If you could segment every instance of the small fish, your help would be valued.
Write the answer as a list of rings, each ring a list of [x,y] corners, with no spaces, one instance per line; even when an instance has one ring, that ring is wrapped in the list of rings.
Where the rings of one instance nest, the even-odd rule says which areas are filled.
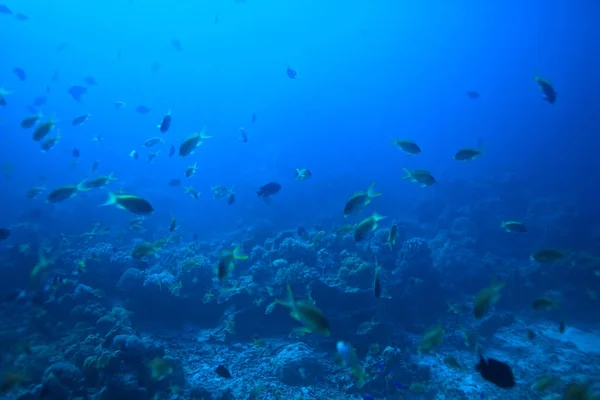
[[[160,150],[159,151],[151,153],[147,156],[147,162],[149,163],[153,162],[153,161],[157,156],[159,154]]]
[[[356,354],[355,350],[349,343],[342,341],[338,341],[336,345],[337,354],[340,359],[344,365],[350,368],[353,376],[357,379],[358,387],[362,387],[364,385],[367,375]]]
[[[74,196],[78,191],[78,185],[66,185],[57,188],[51,191],[48,195],[46,201],[49,203],[56,203],[64,201]]]
[[[218,24],[219,20],[219,16],[220,15],[216,14],[214,16],[214,23],[215,25]]]
[[[193,154],[197,147],[203,144],[203,140],[211,138],[211,136],[206,135],[206,125],[200,132],[194,133],[182,142],[179,147],[179,156],[184,157]]]
[[[40,114],[36,114],[25,118],[21,121],[20,125],[23,129],[27,129],[31,128],[38,122],[41,117],[41,115]]]
[[[40,147],[42,152],[46,152],[51,150],[58,142],[61,137],[59,133],[57,135],[45,138],[47,139],[42,142],[42,143]]]
[[[151,69],[150,69],[152,73],[156,73],[159,72],[161,66],[160,63],[156,62],[155,62],[151,65]]]
[[[300,226],[297,229],[297,233],[299,237],[303,237],[306,233],[306,229],[304,227]]]
[[[137,160],[139,159],[139,155],[135,149],[133,150],[129,153],[129,155],[132,159]]]
[[[6,228],[0,228],[0,240],[6,240],[11,234],[11,230]]]
[[[546,101],[551,104],[554,104],[556,100],[557,94],[552,84],[548,81],[540,77],[535,77],[535,80],[538,84],[543,94],[542,98]]]
[[[173,145],[171,145],[169,152],[169,153],[168,157],[170,158],[175,154],[176,150],[175,146]]]
[[[99,168],[99,161],[97,160],[95,160],[92,165],[91,171],[94,172]]]
[[[87,76],[89,77],[84,78],[84,82],[90,86],[95,86],[97,85],[97,81],[91,76]]]
[[[232,251],[224,251],[220,257],[217,269],[217,275],[219,280],[221,281],[229,277],[235,266],[235,260],[247,260],[249,257],[246,255],[240,254],[241,250],[240,246],[236,246]]]
[[[534,340],[537,336],[537,335],[533,330],[529,329],[527,329],[527,338],[530,340]]]
[[[401,150],[410,155],[417,155],[421,153],[422,151],[420,147],[413,141],[408,139],[396,139],[393,137],[391,137],[392,141],[391,144],[397,147]]]
[[[25,81],[26,79],[26,75],[25,70],[19,67],[15,67],[13,70],[13,72],[21,81]]]
[[[376,298],[380,298],[382,294],[382,289],[380,275],[380,266],[377,265],[375,269],[375,275],[373,283],[373,289],[374,297]]]
[[[476,296],[473,302],[473,310],[474,318],[478,320],[484,317],[489,311],[492,306],[498,302],[501,296],[500,293],[504,287],[506,283],[493,280],[490,287],[484,289],[479,292]]]
[[[78,190],[81,191],[89,191],[89,190],[101,188],[113,181],[117,180],[112,173],[108,176],[104,175],[98,176],[97,178],[89,180],[85,180],[78,185]]]
[[[15,18],[19,21],[26,21],[30,19],[30,17],[25,14],[19,12],[15,14]]]
[[[251,117],[251,123],[254,124],[256,122],[257,118],[257,117],[256,113],[253,113]]]
[[[185,193],[190,195],[194,200],[198,200],[200,193],[197,192],[193,186],[187,186],[189,187],[184,187]]]
[[[549,296],[545,296],[540,298],[535,299],[532,303],[532,308],[535,310],[542,310],[546,311],[554,309],[558,306],[555,300]]]
[[[390,248],[391,251],[395,245],[396,241],[396,237],[398,229],[398,226],[395,222],[390,229],[388,235],[386,242],[386,244],[388,244]]]
[[[522,222],[516,221],[502,221],[500,226],[503,229],[507,232],[512,233],[524,233],[528,232],[526,227]]]
[[[317,308],[312,300],[295,300],[291,287],[287,285],[288,301],[275,300],[276,303],[291,309],[290,316],[303,324],[303,327],[298,330],[307,333],[315,332],[325,336],[331,336],[331,329],[330,324],[327,318],[319,308]]]
[[[286,71],[287,75],[290,79],[296,79],[297,75],[297,71],[289,67],[288,67]]]
[[[169,228],[169,232],[173,232],[178,229],[179,225],[178,227],[177,221],[174,217],[172,213],[171,216],[171,222]]]
[[[160,137],[154,137],[145,141],[144,146],[150,148],[148,147],[152,147],[160,143],[164,142],[164,140]]]
[[[411,182],[418,183],[423,187],[431,186],[437,182],[430,172],[425,170],[418,170],[418,169],[410,171],[403,167],[405,174],[401,179],[410,179]]]
[[[66,42],[61,42],[60,44],[56,46],[55,51],[57,52],[61,52],[63,51],[68,47],[69,43],[70,42],[64,41]]]
[[[37,96],[39,97],[35,97],[33,101],[33,106],[38,107],[42,106],[42,105],[46,104],[47,100],[47,96]]]
[[[501,388],[507,389],[512,388],[516,385],[515,379],[512,370],[508,364],[499,361],[492,358],[487,358],[487,360],[480,354],[480,360],[476,367],[476,369],[484,379]]]
[[[2,4],[0,4],[0,14],[11,15],[13,15],[12,9],[11,11],[6,5]]]
[[[246,133],[243,127],[240,127],[240,132],[241,136],[240,140],[244,143],[246,143],[248,142],[248,138]]]
[[[313,176],[312,175],[311,171],[305,168],[296,168],[296,175],[295,179],[298,180],[306,180],[311,178]]]
[[[225,366],[221,365],[220,365],[215,369],[216,374],[222,377],[227,379],[231,379],[232,377],[232,376],[230,372]]]
[[[82,98],[83,95],[87,93],[87,88],[78,85],[74,85],[68,89],[68,92],[71,96],[76,102],[81,102]]]
[[[191,166],[188,166],[185,172],[185,176],[188,178],[192,177],[197,171],[197,163],[193,163],[195,164]]]
[[[114,104],[115,109],[117,109],[124,108],[126,105],[126,103],[122,101],[115,101]]]
[[[466,94],[469,98],[475,100],[480,98],[480,94],[478,92],[474,91],[467,91]]]
[[[181,42],[177,39],[173,39],[171,42],[172,47],[176,50],[180,52],[184,50],[183,49]]]
[[[560,334],[565,333],[566,329],[566,324],[564,320],[561,320],[559,323],[559,332],[562,333]]]
[[[176,187],[181,185],[181,180],[177,178],[176,178],[169,180],[168,186],[172,187]]]
[[[551,248],[542,249],[537,251],[530,256],[530,260],[542,263],[549,263],[557,261],[562,259],[566,257],[564,253],[558,250]]]
[[[171,111],[169,109],[169,112],[163,116],[162,120],[161,121],[157,126],[161,133],[166,133],[169,129],[171,125],[172,119],[171,115]]]
[[[235,201],[235,193],[231,192],[228,198],[227,204],[229,205],[233,205]]]
[[[135,108],[135,112],[136,112],[143,115],[148,113],[152,110],[151,109],[143,105],[140,105]]]
[[[266,198],[273,195],[278,193],[281,189],[281,185],[277,183],[273,182],[267,184],[262,186],[258,189],[257,194],[259,197]]]
[[[52,118],[51,119],[38,125],[34,131],[33,135],[32,137],[34,141],[40,141],[45,137],[54,129],[56,121]]]
[[[72,120],[72,125],[75,126],[79,126],[81,125],[88,120],[91,115],[91,114],[88,113],[77,117]]]
[[[357,224],[355,228],[354,235],[355,242],[359,242],[368,239],[372,236],[374,231],[378,228],[379,221],[386,218],[374,212],[373,215],[364,219]]]
[[[475,148],[464,148],[457,151],[454,156],[454,159],[458,161],[464,161],[473,160],[483,155],[483,151],[481,149]]]
[[[147,215],[152,214],[154,210],[151,204],[147,200],[142,197],[124,194],[116,194],[111,192],[107,201],[100,206],[107,206],[114,205],[118,208],[125,210],[137,215]]]
[[[381,196],[381,193],[376,193],[374,189],[375,182],[373,182],[366,191],[359,191],[353,194],[347,201],[344,207],[344,217],[348,216],[359,211],[364,206],[370,204],[371,200],[374,198]]]

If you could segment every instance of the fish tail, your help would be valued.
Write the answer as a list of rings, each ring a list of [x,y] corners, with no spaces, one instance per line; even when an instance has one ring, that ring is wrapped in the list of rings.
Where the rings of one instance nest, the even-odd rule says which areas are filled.
[[[108,181],[118,180],[118,178],[116,178],[115,179],[114,174],[115,173],[111,172],[108,177]]]
[[[368,199],[374,198],[378,197],[382,195],[382,193],[378,193],[374,191],[375,182],[373,182],[369,187],[367,191]]]
[[[412,178],[412,174],[411,173],[407,168],[403,168],[403,170],[405,174],[402,178],[403,179],[407,179]]]
[[[233,255],[234,259],[239,260],[246,260],[250,257],[248,255],[240,254],[241,249],[239,245],[235,247],[235,248],[233,251]]]
[[[90,191],[91,189],[92,188],[87,188],[86,189],[85,184],[88,178],[84,178],[82,181],[77,184],[77,191]]]
[[[106,202],[99,206],[108,206],[117,204],[117,197],[113,192],[109,192],[109,196]]]

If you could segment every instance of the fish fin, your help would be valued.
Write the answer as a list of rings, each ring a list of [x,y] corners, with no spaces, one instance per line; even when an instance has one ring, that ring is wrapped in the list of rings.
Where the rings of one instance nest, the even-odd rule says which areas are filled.
[[[84,178],[82,181],[77,184],[77,191],[88,191],[92,190],[91,188],[87,188],[84,186],[88,178]]]
[[[401,178],[404,179],[413,179],[411,172],[406,168],[403,168],[403,170],[405,173],[405,175]]]
[[[108,206],[117,204],[117,197],[113,192],[109,192],[109,197],[105,203],[99,206]],[[118,206],[121,207],[123,206]]]
[[[378,197],[382,195],[382,193],[378,193],[374,191],[375,182],[373,182],[369,187],[367,191],[367,194],[368,198],[373,198]]]

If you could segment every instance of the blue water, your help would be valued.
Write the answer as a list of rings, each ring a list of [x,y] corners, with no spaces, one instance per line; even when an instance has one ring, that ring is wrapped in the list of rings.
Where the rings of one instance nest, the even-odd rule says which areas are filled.
[[[594,254],[599,243],[600,133],[600,2],[550,3],[541,0],[493,2],[465,1],[322,1],[226,0],[192,1],[108,0],[100,2],[5,0],[13,14],[0,14],[0,86],[8,91],[5,107],[0,106],[0,163],[2,167],[0,227],[11,228],[14,236],[2,244],[6,252],[25,243],[52,243],[90,231],[95,222],[111,228],[107,240],[126,247],[141,239],[151,241],[167,236],[172,216],[176,218],[184,241],[239,243],[244,232],[268,226],[273,232],[300,227],[330,232],[344,223],[359,221],[375,211],[388,217],[384,226],[407,219],[421,226],[426,237],[448,227],[447,215],[439,211],[446,205],[459,213],[477,203],[488,201],[501,204],[469,216],[502,257],[514,252],[522,257],[541,245]],[[533,227],[525,245],[495,240],[500,220],[533,218],[532,207],[551,198],[545,209],[562,215]],[[114,207],[101,207],[112,190],[147,198],[156,212],[145,222],[146,233],[139,235],[127,230],[132,214]],[[46,154],[19,123],[34,110],[56,118],[61,138]],[[55,205],[43,201],[50,189],[111,173],[118,179],[105,188],[83,193]],[[350,195],[374,183],[383,195],[350,221],[342,216],[344,204]],[[210,138],[189,157],[168,157],[169,148],[206,126]],[[403,168],[430,170],[439,183],[426,189],[403,178]],[[390,145],[391,137],[415,140],[423,151],[413,157]],[[458,149],[483,145],[483,157],[464,163],[452,159]],[[535,76],[551,81],[558,94],[555,105],[543,100]],[[282,184],[282,189],[267,205],[255,194],[259,187],[270,182]],[[231,187],[236,194],[235,204],[213,199],[211,186]],[[75,84],[89,88],[78,103],[66,91]],[[164,136],[156,127],[169,110],[174,122]],[[26,199],[26,191],[35,185],[47,188],[37,200]],[[312,179],[295,180],[296,168],[309,168]],[[164,143],[147,150],[145,140],[162,135]],[[82,126],[73,126],[70,120],[88,112],[91,116]],[[196,202],[182,187],[192,186],[202,193]],[[587,289],[578,278],[569,284],[571,292]],[[185,169],[197,162],[198,172],[186,179]],[[46,96],[46,104],[31,108],[35,97]],[[167,186],[174,177],[183,180],[180,187]],[[27,75],[23,81],[12,70],[22,68]],[[74,147],[82,154],[72,169]],[[155,161],[148,163],[145,157],[160,149]],[[134,110],[142,104],[151,110],[143,115]],[[240,141],[240,126],[247,132],[248,142]],[[481,272],[479,282],[489,281],[489,271]],[[478,91],[480,99],[468,98],[467,91]],[[298,73],[294,80],[285,73],[289,67]],[[93,77],[98,85],[88,86],[84,78]],[[139,161],[128,156],[136,149]],[[175,40],[181,44],[181,52],[171,43]],[[115,101],[127,103],[117,110]],[[15,18],[17,11],[29,18]],[[468,285],[470,295],[478,289]]]

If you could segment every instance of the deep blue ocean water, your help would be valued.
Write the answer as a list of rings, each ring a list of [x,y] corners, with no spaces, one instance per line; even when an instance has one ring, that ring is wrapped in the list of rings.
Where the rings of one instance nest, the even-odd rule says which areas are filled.
[[[169,235],[168,228],[174,216],[183,242],[201,241],[221,247],[243,242],[245,233],[267,227],[273,234],[301,226],[310,232],[331,232],[344,223],[356,223],[375,211],[387,217],[381,224],[387,230],[395,220],[420,226],[421,234],[406,234],[431,238],[451,225],[457,215],[466,215],[483,239],[474,247],[477,261],[488,255],[526,259],[540,247],[555,247],[581,255],[600,256],[600,138],[600,3],[596,1],[557,2],[405,1],[331,1],[215,0],[193,1],[108,0],[101,2],[6,0],[7,10],[0,14],[0,83],[7,105],[0,106],[1,228],[11,229],[11,237],[0,243],[5,264],[27,271],[2,287],[3,292],[27,287],[30,267],[11,260],[13,250],[26,243],[34,249],[88,232],[96,222],[111,229],[102,241],[129,251],[138,240],[154,241]],[[112,207],[101,207],[110,193],[120,191],[148,199],[155,211],[145,222],[146,233],[130,232],[131,213]],[[44,121],[54,115],[60,138],[55,147],[45,153],[20,122],[38,111]],[[44,200],[51,189],[112,173],[116,179],[101,189],[79,193],[64,202],[49,204]],[[372,182],[383,195],[351,219],[343,216],[344,203],[353,192],[367,189]],[[572,293],[600,290],[600,276],[595,283],[578,275],[566,283],[559,273],[540,289]],[[211,137],[189,157],[168,156],[169,149],[204,127]],[[598,323],[597,303],[583,296],[565,307],[585,323]],[[499,225],[502,220],[526,220],[530,233],[523,240],[501,235]],[[473,296],[497,271],[484,270],[477,279],[455,283],[454,291]],[[429,188],[404,180],[403,168],[429,170],[438,182]],[[416,141],[423,153],[410,156],[390,144],[391,137]],[[482,146],[484,155],[466,163],[452,159],[460,148]],[[535,77],[550,80],[558,95],[555,104],[544,101]],[[283,186],[267,205],[255,192],[269,181]],[[231,187],[236,196],[234,205],[212,197],[211,186]],[[156,126],[168,111],[173,123],[165,135]],[[88,89],[78,103],[67,91],[75,85]],[[37,199],[27,199],[26,192],[36,185],[46,189]],[[307,180],[295,179],[297,168],[309,168],[313,176]],[[165,141],[149,150],[143,143],[154,136]],[[71,120],[89,112],[90,118],[80,126],[73,126]],[[201,194],[196,201],[182,187],[191,185]],[[197,173],[187,179],[184,171],[196,163]],[[175,188],[167,184],[175,177],[183,182]],[[142,115],[135,108],[143,105],[151,111]],[[247,133],[247,142],[241,141],[240,126]],[[146,156],[158,150],[156,158],[149,163]],[[298,73],[294,80],[287,75],[288,68]],[[74,147],[81,153],[77,161],[72,157]],[[480,98],[466,96],[476,90]],[[24,70],[24,80],[14,70]],[[45,104],[33,105],[42,96]],[[135,149],[138,161],[129,156]]]

